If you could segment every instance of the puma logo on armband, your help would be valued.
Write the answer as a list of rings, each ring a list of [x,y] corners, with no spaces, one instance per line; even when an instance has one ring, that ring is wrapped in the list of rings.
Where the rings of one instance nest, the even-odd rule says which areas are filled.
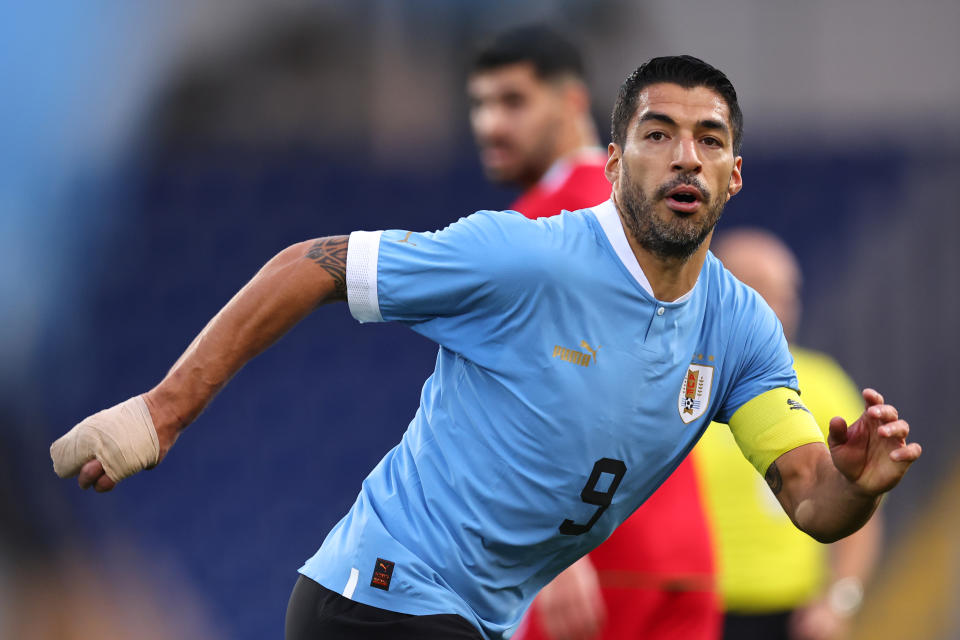
[[[791,410],[801,410],[811,414],[812,416],[812,412],[800,401],[795,399],[787,399],[787,403]]]

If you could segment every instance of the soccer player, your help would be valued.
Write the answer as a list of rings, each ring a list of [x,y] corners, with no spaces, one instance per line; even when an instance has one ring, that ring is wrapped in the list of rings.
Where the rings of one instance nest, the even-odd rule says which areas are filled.
[[[686,457],[661,487],[598,548],[569,568],[542,590],[513,640],[604,638],[615,640],[638,637],[648,640],[711,640],[720,636],[720,610],[715,592],[712,547],[692,460]],[[534,219],[592,206],[609,199],[611,186],[604,173],[607,155],[600,147],[589,107],[590,101],[580,53],[568,40],[544,26],[518,28],[499,35],[477,53],[468,83],[472,125],[486,175],[494,182],[517,184],[526,189],[510,208]]]
[[[847,637],[851,617],[861,603],[864,582],[869,577],[880,551],[881,521],[877,515],[855,533],[826,548],[796,529],[783,513],[765,483],[741,455],[727,426],[711,424],[694,451],[704,482],[722,568],[720,581],[725,609],[724,640],[836,640]],[[740,229],[719,235],[711,249],[733,275],[760,293],[781,321],[788,342],[794,339],[800,318],[800,268],[790,249],[772,233],[756,229]],[[826,435],[832,415],[839,415],[852,420],[860,411],[860,398],[855,385],[831,357],[790,344],[804,403]]]
[[[155,388],[87,418],[51,445],[54,468],[63,477],[79,474],[80,487],[107,491],[125,477],[161,462],[182,432],[240,368],[319,306],[344,300],[359,322],[396,320],[441,344],[434,372],[424,384],[419,408],[400,442],[368,475],[353,506],[302,568],[287,611],[287,638],[506,638],[539,589],[602,541],[644,501],[684,458],[712,418],[728,423],[745,455],[766,480],[795,525],[822,541],[837,540],[860,528],[921,453],[918,443],[906,443],[910,427],[875,390],[864,390],[865,410],[852,426],[837,417],[830,424],[829,450],[811,415],[803,410],[785,339],[777,319],[758,295],[734,279],[708,251],[709,238],[724,206],[742,187],[740,145],[742,118],[734,88],[722,72],[693,57],[653,58],[629,76],[618,94],[605,172],[612,185],[611,199],[597,207],[532,221],[517,213],[480,211],[434,233],[390,230],[321,238],[293,245],[273,257],[206,326]],[[882,303],[862,313],[883,314]],[[325,425],[333,435],[344,425]]]

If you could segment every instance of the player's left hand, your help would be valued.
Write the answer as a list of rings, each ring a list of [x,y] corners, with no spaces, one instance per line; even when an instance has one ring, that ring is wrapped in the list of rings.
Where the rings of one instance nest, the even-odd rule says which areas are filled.
[[[788,624],[790,640],[841,640],[849,635],[850,623],[849,617],[840,615],[832,609],[826,599],[818,599],[806,606],[796,609],[791,616]]]
[[[565,570],[541,590],[535,601],[545,635],[552,640],[590,640],[596,637],[605,621],[606,613],[596,570],[588,557],[583,557]]]
[[[872,389],[864,389],[863,393],[866,409],[856,422],[848,426],[843,418],[835,417],[830,421],[828,442],[834,465],[850,481],[866,494],[875,496],[890,490],[899,482],[909,467],[921,454],[920,444],[905,442],[909,432],[909,423],[900,419],[895,407],[884,403],[882,395]]]

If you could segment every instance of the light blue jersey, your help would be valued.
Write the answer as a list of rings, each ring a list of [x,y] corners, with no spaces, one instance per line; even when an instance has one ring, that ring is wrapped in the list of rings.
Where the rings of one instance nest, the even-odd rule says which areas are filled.
[[[347,274],[349,308],[358,321],[399,321],[440,344],[435,371],[423,387],[420,406],[401,441],[368,476],[354,506],[329,534],[319,551],[299,571],[324,586],[364,604],[410,614],[457,613],[477,625],[488,638],[508,638],[537,591],[570,564],[599,544],[670,475],[712,419],[726,422],[741,405],[769,389],[797,386],[780,323],[758,295],[734,279],[710,253],[692,291],[673,303],[657,302],[631,250],[614,206],[609,202],[594,208],[532,221],[515,212],[479,212],[434,233],[358,232],[350,237]]]

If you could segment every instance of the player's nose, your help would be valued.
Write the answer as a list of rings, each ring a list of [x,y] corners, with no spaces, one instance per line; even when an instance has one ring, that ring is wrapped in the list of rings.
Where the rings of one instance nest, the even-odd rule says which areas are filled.
[[[506,129],[506,120],[501,110],[491,106],[485,106],[476,109],[472,115],[471,121],[474,133],[478,140],[484,142],[504,136]]]
[[[702,162],[697,151],[695,140],[691,138],[680,138],[675,145],[672,169],[675,171],[687,173],[699,173],[702,168]]]

